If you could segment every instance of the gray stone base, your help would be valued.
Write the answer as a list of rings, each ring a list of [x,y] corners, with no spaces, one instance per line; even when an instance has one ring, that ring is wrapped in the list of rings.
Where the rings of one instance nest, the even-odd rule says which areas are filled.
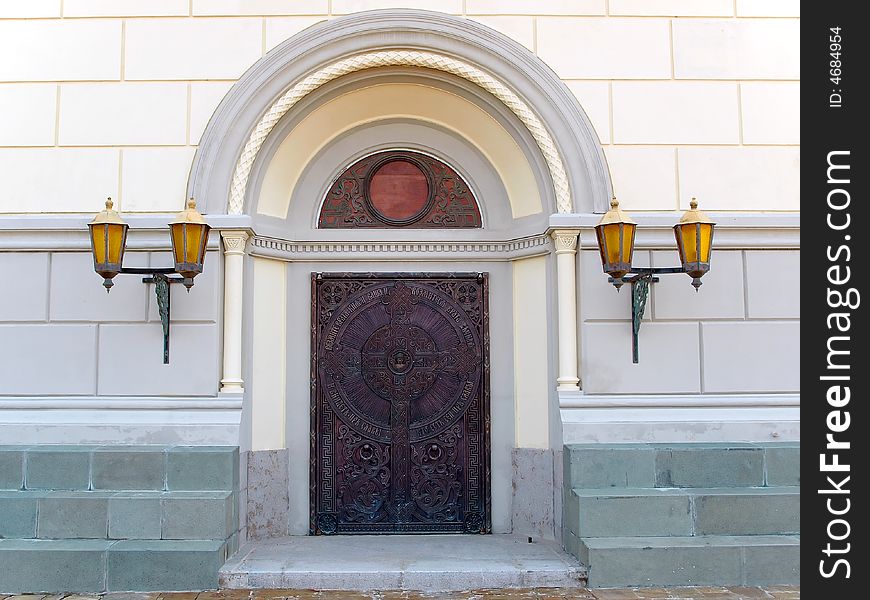
[[[246,537],[250,540],[258,540],[286,536],[289,530],[289,455],[286,449],[247,452],[247,470]]]
[[[551,449],[513,448],[512,453],[512,532],[516,535],[530,536],[535,539],[553,540],[555,536],[554,509],[554,453]]]

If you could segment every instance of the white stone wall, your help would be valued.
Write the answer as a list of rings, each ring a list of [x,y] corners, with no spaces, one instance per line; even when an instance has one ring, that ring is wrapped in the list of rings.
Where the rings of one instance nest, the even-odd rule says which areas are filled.
[[[165,211],[180,208],[195,146],[216,105],[240,74],[271,48],[303,28],[330,17],[361,10],[399,6],[438,10],[466,16],[498,29],[536,52],[575,91],[603,142],[617,192],[626,208],[636,210],[674,210],[687,207],[690,196],[697,196],[705,209],[720,211],[793,211],[798,209],[799,114],[799,1],[793,0],[317,0],[7,0],[0,3],[0,165],[0,213],[95,212],[106,195],[114,197],[123,211]]]
[[[153,286],[141,283],[141,276],[119,275],[110,294],[106,294],[101,278],[94,273],[90,252],[0,252],[0,272],[10,274],[0,299],[0,396],[22,397],[71,396],[91,397],[146,396],[215,396],[219,380],[220,340],[218,327],[220,259],[216,252],[208,252],[204,271],[188,295],[180,284],[171,286],[171,326],[170,365],[163,365],[163,339]],[[129,252],[124,259],[126,267],[171,266],[171,256],[164,252]]]
[[[752,394],[795,393],[799,392],[799,320],[800,312],[799,283],[799,252],[795,250],[714,250],[711,271],[703,277],[700,291],[696,294],[687,275],[664,275],[652,286],[639,339],[639,364],[631,364],[630,288],[626,285],[619,293],[605,281],[597,251],[586,250],[581,253],[580,305],[582,328],[584,391],[589,394]],[[679,266],[676,251],[636,251],[634,264],[661,267]]]
[[[0,400],[60,396],[182,399],[217,395],[221,355],[221,257],[213,251],[190,296],[173,286],[172,364],[161,365],[161,333],[151,286],[122,275],[107,297],[82,244],[17,247],[10,224],[21,214],[97,212],[108,195],[124,213],[180,210],[195,149],[216,106],[243,72],[274,47],[302,29],[329,18],[371,8],[401,7],[440,10],[479,21],[517,40],[545,61],[576,95],[594,125],[607,157],[616,193],[627,210],[672,212],[686,209],[693,195],[705,210],[744,221],[754,213],[799,211],[799,4],[798,0],[159,0],[0,0],[0,232],[1,250],[0,272],[14,275],[0,301]],[[782,410],[760,400],[750,414],[733,406],[763,395],[797,396],[799,309],[797,244],[765,249],[748,227],[745,247],[733,243],[714,252],[713,269],[696,295],[685,276],[666,276],[654,286],[641,335],[639,365],[631,364],[629,290],[618,294],[605,282],[589,230],[584,230],[579,259],[579,333],[583,394],[593,403],[610,396],[641,397],[637,405],[562,411],[566,441],[669,439],[758,439],[781,432],[769,424],[791,418],[787,436],[798,430],[795,403]],[[190,443],[235,443],[241,400],[211,400],[216,404],[192,420],[174,404],[148,414],[87,408],[78,416],[58,408],[58,422],[112,423],[112,432],[82,434],[78,441],[125,439],[143,443],[176,439],[170,424],[188,424]],[[705,409],[667,407],[637,410],[653,394],[674,397],[702,396],[713,399]],[[15,440],[43,439],[43,413],[24,418],[14,407],[0,424],[13,434],[24,421],[33,433]],[[637,250],[636,264],[677,265],[676,253],[648,243]],[[268,438],[269,409],[281,403],[280,392],[242,430]],[[128,253],[126,266],[169,265],[169,256],[145,251]],[[287,375],[278,369],[260,384],[260,396],[269,396]],[[517,384],[541,385],[553,374],[531,373]],[[700,423],[697,430],[672,428],[673,422]],[[253,334],[250,312],[245,316],[246,340]],[[246,311],[265,299],[246,296]],[[720,396],[733,403],[716,408]],[[76,441],[64,432],[57,441]],[[253,375],[247,389],[258,390]]]

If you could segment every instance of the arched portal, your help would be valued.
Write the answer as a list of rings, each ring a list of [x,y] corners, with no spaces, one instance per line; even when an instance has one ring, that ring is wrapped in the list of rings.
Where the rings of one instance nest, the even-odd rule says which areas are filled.
[[[406,524],[446,531],[512,531],[554,537],[554,450],[561,442],[557,392],[578,390],[575,273],[579,213],[604,208],[610,196],[610,182],[599,140],[574,96],[545,64],[518,43],[474,21],[432,12],[403,10],[359,13],[313,26],[283,43],[250,68],[219,105],[200,141],[187,188],[207,213],[240,215],[238,229],[221,231],[225,249],[224,352],[223,393],[244,395],[246,430],[241,444],[255,451],[286,451],[289,494],[284,533],[353,531],[361,518],[380,520],[382,531],[411,531]],[[402,172],[405,197],[389,199],[376,227],[324,227],[325,200],[351,171],[373,156],[372,169],[349,183],[369,186],[382,157],[400,157],[424,174],[429,192],[415,208],[395,203],[412,202],[413,172]],[[339,438],[343,448],[361,448],[359,468],[373,455],[404,457],[403,482],[392,481],[371,498],[360,500],[352,491],[372,488],[329,471],[338,459],[318,446],[337,451]],[[461,203],[459,188],[473,200],[469,227],[456,227],[439,212],[431,227],[408,226],[430,216],[435,169],[461,185],[441,193],[445,202]],[[431,504],[434,481],[418,479],[435,455],[445,460],[456,499],[479,493],[477,507]],[[363,397],[362,409],[381,410],[378,436],[357,424],[366,416],[340,410]],[[415,439],[417,401],[446,417]],[[516,477],[516,467],[534,460],[539,480]],[[317,286],[333,277],[342,282],[342,298]],[[326,388],[339,379],[346,382],[341,403]],[[341,202],[328,206],[330,218],[350,218]],[[464,441],[451,445],[442,439],[441,424]],[[521,498],[541,492],[550,499],[540,503]],[[348,322],[366,333],[344,337]],[[347,202],[371,201],[362,195],[348,194]],[[345,344],[335,345],[326,337],[332,333]],[[462,322],[454,336],[445,326]]]

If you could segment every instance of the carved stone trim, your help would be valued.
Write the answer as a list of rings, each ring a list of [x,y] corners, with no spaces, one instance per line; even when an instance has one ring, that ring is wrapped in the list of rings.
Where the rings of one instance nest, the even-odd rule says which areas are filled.
[[[246,243],[249,238],[249,234],[243,231],[231,230],[222,230],[220,233],[224,248],[224,253],[226,256],[235,255],[244,255],[245,251]]]
[[[459,59],[428,51],[406,50],[388,50],[364,53],[340,60],[321,68],[294,85],[277,99],[260,119],[248,139],[236,164],[230,190],[228,214],[241,214],[250,173],[260,149],[271,131],[281,118],[304,97],[319,87],[341,76],[368,68],[395,66],[407,66],[428,68],[446,72],[466,79],[486,90],[507,106],[528,129],[540,149],[549,169],[555,191],[557,210],[561,213],[571,213],[573,206],[570,189],[564,165],[555,143],[545,126],[524,100],[500,81],[476,67]]]
[[[504,241],[437,242],[375,241],[350,242],[342,241],[304,242],[287,241],[258,236],[254,236],[251,241],[251,255],[275,258],[286,260],[348,260],[351,256],[355,260],[362,260],[368,255],[383,259],[393,255],[402,260],[417,259],[430,259],[434,254],[440,258],[499,260],[509,260],[547,254],[551,248],[551,241],[549,235],[544,234]]]
[[[579,239],[579,230],[571,229],[573,230],[555,230],[551,232],[551,236],[554,240],[555,252],[557,254],[569,253],[574,254],[576,253]]]

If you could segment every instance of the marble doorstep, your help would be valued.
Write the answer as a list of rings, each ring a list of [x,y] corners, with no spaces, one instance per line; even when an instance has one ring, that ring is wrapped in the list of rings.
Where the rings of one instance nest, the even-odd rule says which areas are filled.
[[[506,535],[472,536],[441,535],[399,536],[298,536],[252,542],[242,547],[220,570],[221,587],[240,589],[263,588],[354,590],[375,590],[379,589],[447,591],[486,588],[577,588],[585,576],[585,569],[572,557],[550,542],[528,543],[525,537]]]

